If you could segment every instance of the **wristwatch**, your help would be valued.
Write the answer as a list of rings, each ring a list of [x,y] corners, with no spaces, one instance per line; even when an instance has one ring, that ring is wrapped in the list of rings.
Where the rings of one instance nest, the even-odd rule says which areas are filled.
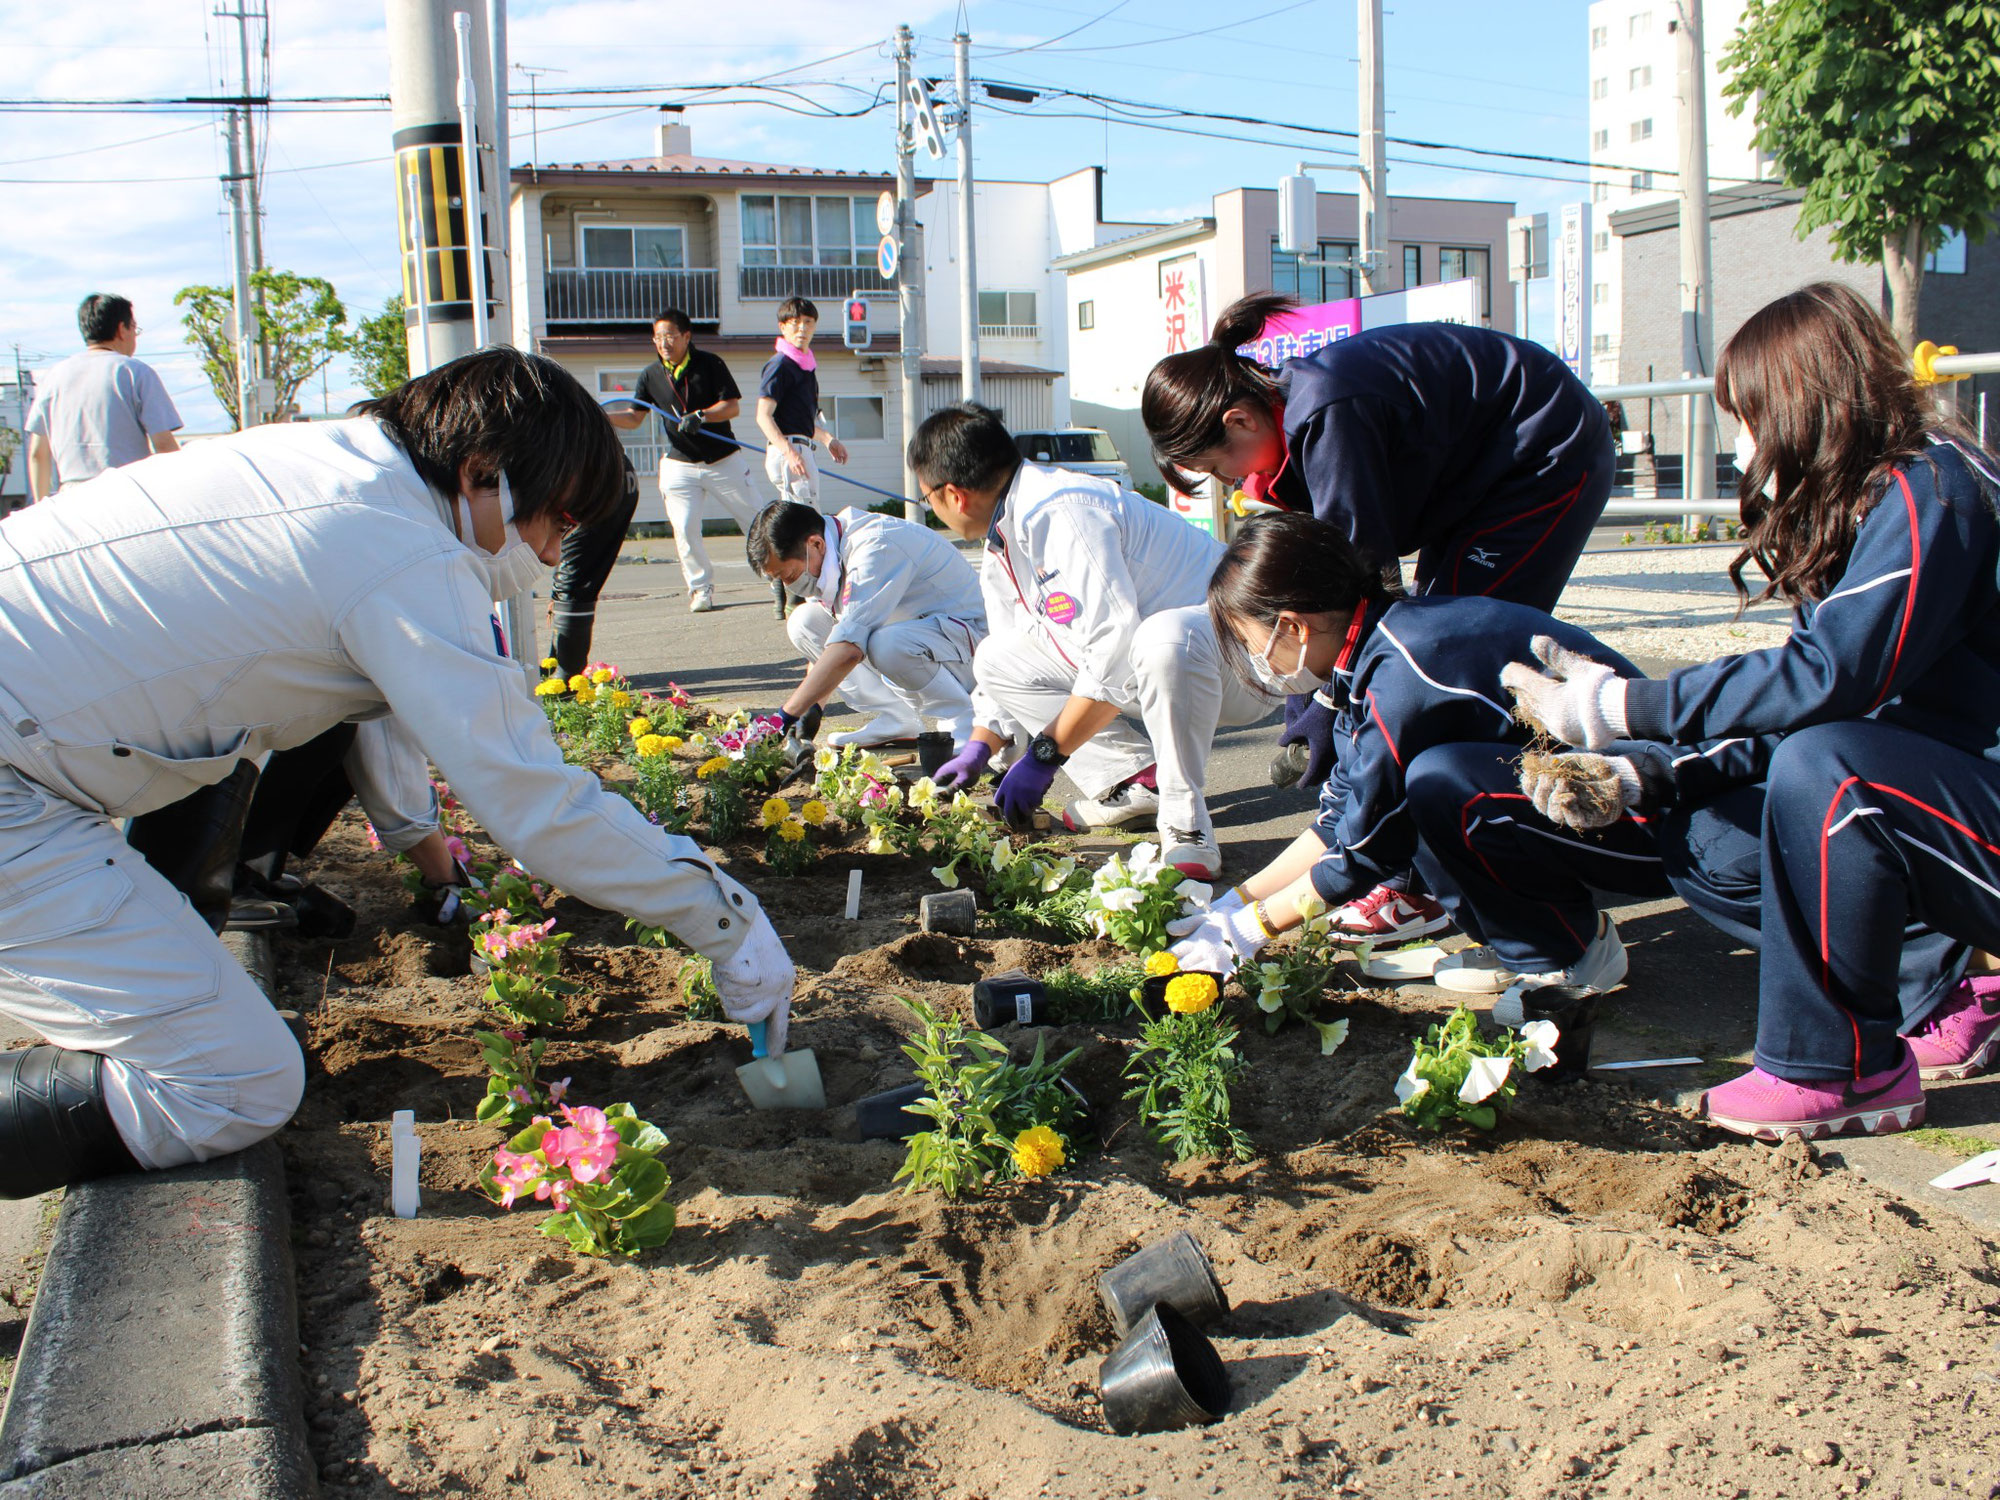
[[[1061,752],[1053,737],[1045,732],[1036,735],[1030,743],[1030,755],[1039,764],[1050,767],[1058,768],[1065,764],[1069,757]]]

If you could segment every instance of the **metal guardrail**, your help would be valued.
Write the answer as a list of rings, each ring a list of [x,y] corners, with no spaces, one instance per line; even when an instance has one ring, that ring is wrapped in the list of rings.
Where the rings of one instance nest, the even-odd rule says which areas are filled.
[[[693,322],[719,322],[719,269],[550,268],[544,273],[547,322],[648,322],[665,308],[680,308]]]
[[[739,297],[743,300],[782,300],[796,295],[814,299],[844,299],[855,293],[871,297],[894,297],[897,290],[895,283],[882,277],[874,265],[843,267],[782,266],[741,266],[738,271]]]

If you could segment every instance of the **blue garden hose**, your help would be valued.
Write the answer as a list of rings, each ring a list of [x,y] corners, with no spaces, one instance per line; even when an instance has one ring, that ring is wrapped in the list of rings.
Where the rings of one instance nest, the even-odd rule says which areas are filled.
[[[833,479],[879,496],[905,504],[917,504],[904,495],[869,484],[823,468],[820,472],[823,477]],[[607,407],[615,403],[627,404],[653,411],[668,421],[677,423],[680,414],[667,411],[636,397],[628,396],[617,396],[601,401],[601,405]],[[734,445],[738,448],[761,456],[767,453],[767,449],[743,442],[731,436],[704,427],[699,429],[700,435]]]

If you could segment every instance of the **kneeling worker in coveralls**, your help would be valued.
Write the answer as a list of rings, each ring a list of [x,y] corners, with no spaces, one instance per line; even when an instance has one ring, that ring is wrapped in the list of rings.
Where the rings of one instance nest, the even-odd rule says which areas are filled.
[[[872,746],[915,736],[930,717],[961,742],[973,728],[973,656],[987,629],[978,575],[941,534],[901,518],[851,508],[826,518],[809,505],[781,500],[765,508],[752,524],[746,547],[751,568],[807,602],[792,611],[787,626],[789,637],[813,665],[779,711],[786,728],[807,719],[802,738],[811,739],[821,706],[838,690],[849,706],[873,714],[862,728],[829,736],[830,743]]]
[[[113,1171],[174,1166],[244,1148],[280,1128],[302,1097],[302,1055],[275,1011],[185,897],[123,838],[114,819],[141,816],[241,779],[241,763],[307,743],[337,724],[393,713],[495,840],[539,876],[595,905],[662,926],[715,961],[716,988],[735,1020],[768,1020],[772,1050],[783,1046],[794,969],[758,902],[685,839],[664,834],[585,771],[565,765],[517,665],[497,652],[490,623],[495,573],[524,553],[552,563],[566,528],[598,519],[623,493],[619,440],[589,394],[554,362],[499,347],[449,363],[339,422],[264,427],[105,474],[61,499],[10,519],[0,537],[0,1014],[40,1032],[50,1044],[0,1056],[0,1194],[24,1196]]]

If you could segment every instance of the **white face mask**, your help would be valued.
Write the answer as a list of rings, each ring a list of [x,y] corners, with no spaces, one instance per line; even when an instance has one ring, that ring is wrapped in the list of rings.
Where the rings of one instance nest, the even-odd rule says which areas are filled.
[[[828,556],[828,545],[822,535],[822,550],[818,564],[814,564],[809,551],[798,577],[786,587],[793,596],[802,600],[819,599],[823,594],[821,579],[825,569]]]
[[[1268,692],[1290,696],[1314,693],[1326,685],[1324,680],[1314,675],[1305,665],[1306,633],[1302,628],[1298,637],[1298,664],[1290,672],[1278,673],[1271,660],[1271,652],[1282,632],[1274,623],[1271,635],[1262,653],[1250,658],[1251,672]]]
[[[498,552],[487,554],[474,542],[471,549],[487,577],[490,596],[496,602],[506,602],[524,591],[539,577],[544,565],[536,552],[522,539],[514,521],[514,503],[509,481],[504,471],[499,475],[498,486],[503,525],[503,542]],[[474,535],[469,501],[461,495],[457,501],[463,535],[468,541]]]
[[[1745,474],[1757,450],[1754,438],[1747,427],[1740,427],[1733,446],[1733,463],[1740,474]],[[1765,497],[1774,501],[1778,498],[1774,472],[1766,481],[1762,491]]]

